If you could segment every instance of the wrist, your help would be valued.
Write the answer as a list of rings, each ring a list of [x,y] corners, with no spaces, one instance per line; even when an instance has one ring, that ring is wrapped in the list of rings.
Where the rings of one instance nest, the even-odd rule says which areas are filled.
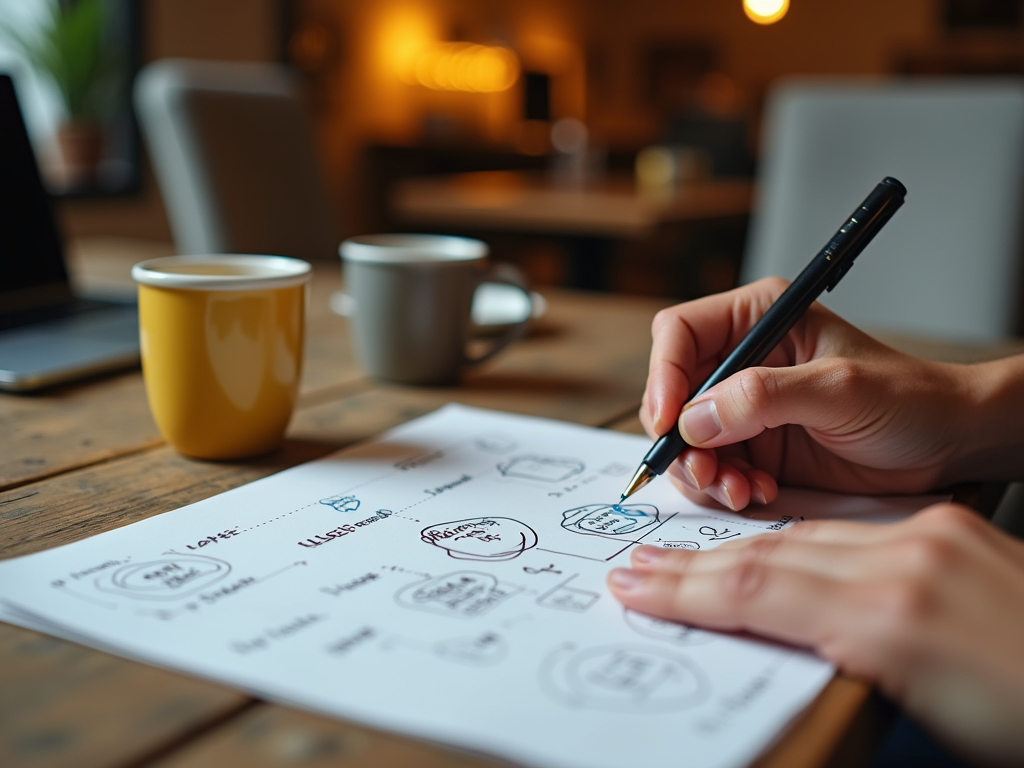
[[[956,432],[962,435],[955,458],[949,464],[950,481],[979,480],[1024,480],[1024,355],[994,361],[966,366],[958,366],[963,391],[962,402],[950,416],[961,424]]]

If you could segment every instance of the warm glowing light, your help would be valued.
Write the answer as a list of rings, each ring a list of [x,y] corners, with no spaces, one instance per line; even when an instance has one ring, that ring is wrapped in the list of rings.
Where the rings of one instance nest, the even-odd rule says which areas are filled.
[[[486,46],[462,42],[444,42],[426,46],[415,56],[411,66],[403,73],[403,80],[408,83],[417,83],[434,90],[448,90],[483,93],[505,91],[515,83],[519,75],[519,63],[515,53],[501,46]]]
[[[383,72],[407,73],[414,64],[417,56],[430,41],[436,39],[437,31],[433,17],[422,8],[411,6],[395,6],[382,11],[380,15],[377,45],[377,53]]]
[[[775,23],[785,16],[789,7],[789,0],[743,0],[744,11],[749,18],[756,23],[765,25]]]

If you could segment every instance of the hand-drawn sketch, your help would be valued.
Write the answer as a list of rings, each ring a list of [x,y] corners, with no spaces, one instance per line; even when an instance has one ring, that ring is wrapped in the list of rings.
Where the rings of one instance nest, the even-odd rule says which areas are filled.
[[[509,560],[536,546],[538,541],[535,531],[525,523],[506,517],[479,517],[447,522],[429,526],[421,531],[421,540],[448,552],[449,556],[456,559],[480,561],[498,561]]]
[[[599,593],[568,586],[569,584],[579,574],[575,574],[539,597],[536,601],[539,605],[550,608],[577,613],[582,613],[588,610],[600,597]]]
[[[503,660],[508,652],[508,644],[501,635],[493,631],[486,631],[474,635],[454,637],[434,642],[398,635],[389,636],[381,644],[381,648],[386,651],[400,650],[410,650],[434,655],[447,661],[475,667],[493,666]]]
[[[717,638],[714,633],[687,625],[666,620],[640,613],[624,608],[624,615],[626,623],[635,631],[648,637],[684,645],[695,645],[709,642]]]
[[[94,583],[100,591],[142,600],[176,600],[204,589],[222,580],[232,571],[229,563],[216,558],[199,555],[180,555],[172,553],[162,559],[122,566],[115,571],[97,577]]]
[[[517,447],[517,443],[512,439],[503,435],[487,435],[477,438],[474,442],[475,447],[486,453],[497,454],[502,454],[507,453],[513,450]]]
[[[581,473],[586,469],[583,462],[571,459],[546,457],[537,455],[522,455],[497,466],[500,473],[506,477],[547,482],[562,482]]]
[[[581,536],[563,537],[558,541],[546,536],[545,546],[538,546],[536,551],[606,562],[613,560],[635,544],[640,543],[663,525],[675,518],[676,513],[672,513],[663,518],[657,507],[649,504],[591,504],[562,512],[561,529]]]
[[[434,649],[437,655],[448,660],[474,666],[490,666],[498,663],[508,654],[508,647],[506,642],[499,634],[492,632],[485,632],[478,635],[451,639],[436,643]]]
[[[683,540],[665,540],[659,538],[653,543],[658,546],[669,549],[677,549],[698,550],[701,548],[699,542]]]
[[[340,494],[328,497],[319,501],[320,504],[331,507],[337,511],[342,512],[353,512],[359,509],[361,503],[359,499],[352,495],[343,495]]]
[[[554,563],[546,567],[534,567],[524,566],[523,571],[528,574],[537,575],[548,573],[556,575],[561,575],[562,571],[556,569]]]
[[[458,571],[408,585],[396,594],[395,599],[401,606],[459,618],[473,618],[485,614],[519,592],[521,588],[500,582],[490,574],[473,571]]]
[[[572,509],[563,513],[562,527],[576,533],[609,537],[620,537],[632,534],[659,521],[659,512],[657,508],[646,504],[624,505],[593,504]]]
[[[550,697],[566,706],[635,714],[658,713],[689,708],[704,702],[710,693],[710,685],[704,672],[688,659],[658,648],[628,645],[610,645],[578,650],[570,643],[553,652],[540,668],[540,685]]]

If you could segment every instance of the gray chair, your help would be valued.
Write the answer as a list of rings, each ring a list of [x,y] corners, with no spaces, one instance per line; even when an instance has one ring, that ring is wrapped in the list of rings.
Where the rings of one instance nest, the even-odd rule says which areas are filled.
[[[313,145],[312,136],[294,79],[285,68],[273,64],[216,62],[168,59],[151,63],[141,71],[134,85],[134,100],[179,253],[266,253],[310,259],[335,259],[339,239]]]
[[[1024,83],[1008,80],[980,80],[862,82],[840,81],[789,81],[771,91],[766,109],[756,205],[741,273],[741,283],[774,274],[793,279],[876,183],[889,174],[908,187],[906,203],[858,260],[837,290],[822,301],[848,320],[867,329],[968,341],[989,341],[1020,333],[1021,223],[1024,218]]]

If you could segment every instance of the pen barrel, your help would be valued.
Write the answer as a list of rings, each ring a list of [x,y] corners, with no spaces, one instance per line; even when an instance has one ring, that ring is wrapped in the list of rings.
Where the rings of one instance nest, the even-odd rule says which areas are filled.
[[[675,459],[686,449],[687,445],[680,433],[676,424],[667,433],[658,439],[648,453],[643,462],[649,470],[659,475],[663,474]]]
[[[905,200],[906,188],[893,177],[886,177],[864,200],[823,248],[757,322],[740,343],[694,394],[694,398],[743,369],[761,364],[824,290],[831,291],[852,265],[854,261]]]

